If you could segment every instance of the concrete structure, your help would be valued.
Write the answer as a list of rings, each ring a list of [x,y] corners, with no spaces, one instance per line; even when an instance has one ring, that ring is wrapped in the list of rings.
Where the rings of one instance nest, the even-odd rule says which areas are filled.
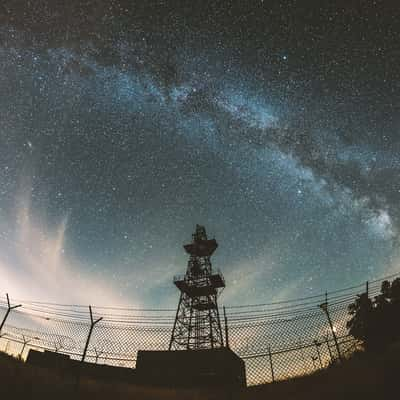
[[[137,358],[136,371],[138,383],[155,386],[184,387],[227,387],[231,386],[239,388],[246,386],[245,365],[243,360],[227,347],[213,349],[197,350],[155,351],[139,351]]]
[[[63,374],[64,376],[75,375],[79,372],[80,376],[88,377],[105,381],[118,381],[128,383],[136,383],[135,374],[135,370],[130,368],[83,362],[71,359],[68,355],[47,351],[42,352],[30,349],[26,362],[30,364],[43,368],[51,369],[54,372]]]

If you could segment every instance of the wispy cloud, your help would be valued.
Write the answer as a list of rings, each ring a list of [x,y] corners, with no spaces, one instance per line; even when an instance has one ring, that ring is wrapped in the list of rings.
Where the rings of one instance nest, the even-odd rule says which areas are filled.
[[[15,213],[9,217],[8,225],[15,226],[13,230],[0,238],[0,275],[2,279],[1,290],[9,292],[13,298],[71,303],[94,304],[102,305],[139,304],[139,302],[131,297],[127,299],[119,295],[118,289],[111,285],[106,278],[102,279],[90,276],[86,266],[66,248],[66,241],[68,233],[68,214],[61,216],[57,224],[51,225],[39,212],[35,213],[31,205],[30,190],[23,190],[17,199]]]

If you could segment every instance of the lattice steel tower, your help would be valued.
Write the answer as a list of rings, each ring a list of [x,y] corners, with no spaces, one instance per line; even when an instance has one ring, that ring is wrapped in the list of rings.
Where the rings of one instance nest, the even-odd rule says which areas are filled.
[[[218,293],[226,286],[221,272],[213,272],[210,257],[214,252],[218,245],[215,239],[208,239],[205,228],[196,224],[196,232],[192,235],[193,241],[183,247],[190,256],[188,263],[186,275],[174,277],[174,283],[181,292],[177,311],[169,346],[169,350],[189,349],[193,350],[223,347],[223,338],[217,302]]]

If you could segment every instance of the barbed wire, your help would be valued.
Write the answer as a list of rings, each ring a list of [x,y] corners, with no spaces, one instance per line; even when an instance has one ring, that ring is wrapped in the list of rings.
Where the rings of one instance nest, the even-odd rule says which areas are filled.
[[[348,305],[353,302],[358,294],[365,292],[367,286],[363,283],[343,289],[301,298],[268,303],[226,307],[230,348],[245,361],[247,374],[247,384],[252,385],[275,381],[311,373],[347,356],[360,346],[360,342],[349,335],[347,324],[349,318]],[[14,309],[8,314],[8,303],[0,299],[0,322],[4,315],[8,317],[0,333],[0,347],[3,342],[3,351],[26,358],[29,349],[46,350],[64,354],[76,360],[83,358],[88,362],[134,368],[136,363],[136,354],[138,350],[167,350],[174,319],[174,310],[164,309],[96,306],[92,307],[94,318],[103,317],[102,321],[94,327],[87,353],[83,353],[91,324],[88,306],[12,299],[14,303],[21,303],[21,307]],[[379,294],[382,281],[398,277],[400,273],[396,273],[368,283],[368,296],[373,297]],[[326,301],[333,327],[328,324],[327,315],[319,306]]]

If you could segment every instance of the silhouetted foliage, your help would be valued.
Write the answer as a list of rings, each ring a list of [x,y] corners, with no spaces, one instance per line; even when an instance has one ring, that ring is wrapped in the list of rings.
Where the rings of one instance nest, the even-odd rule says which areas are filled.
[[[347,326],[351,334],[356,338],[361,340],[366,341],[370,334],[369,330],[370,330],[372,314],[373,305],[366,292],[362,294],[357,296],[355,302],[349,305],[349,313],[353,316],[352,319],[347,322]]]
[[[367,349],[376,349],[400,339],[400,278],[396,278],[391,284],[388,280],[383,282],[381,288],[381,293],[372,300],[368,296],[366,292],[358,296],[354,303],[350,304],[348,309],[352,318],[346,323],[350,334],[354,337],[363,341]]]

